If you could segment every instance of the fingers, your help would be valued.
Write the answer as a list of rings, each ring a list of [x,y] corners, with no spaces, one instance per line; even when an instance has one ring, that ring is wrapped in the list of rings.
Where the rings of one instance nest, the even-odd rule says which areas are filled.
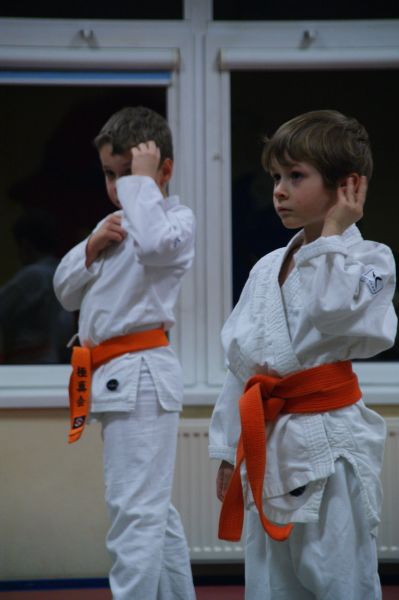
[[[160,150],[154,141],[152,140],[145,142],[141,143],[136,146],[131,148],[132,155],[133,159],[137,159],[143,156],[149,156],[153,157],[157,159],[157,164],[159,163],[160,157]]]
[[[138,175],[146,175],[155,178],[160,165],[160,150],[153,139],[139,144],[131,149],[132,155],[132,173]]]
[[[344,183],[344,185],[339,187],[338,189],[341,194],[346,199],[350,202],[359,203],[364,204],[366,197],[367,190],[368,186],[367,177],[363,176],[357,177],[349,176]]]
[[[363,216],[363,208],[365,203],[367,191],[367,178],[363,176],[355,178],[350,175],[346,180],[343,185],[338,188],[338,205],[347,212],[348,216],[351,215],[354,223]]]
[[[217,498],[221,501],[223,501],[234,470],[233,466],[226,462],[223,462],[220,467],[217,475],[216,486],[216,492]]]
[[[121,215],[114,215],[109,216],[104,223],[104,232],[103,232],[108,240],[111,241],[121,242],[126,237],[127,233],[121,225],[122,219]]]
[[[159,149],[156,144],[154,140],[149,140],[131,148],[133,154],[139,154],[140,152],[159,153]]]
[[[121,242],[126,238],[127,234],[126,230],[121,225],[122,219],[121,215],[111,214],[105,220],[101,226],[89,237],[86,248],[86,266],[89,267],[99,255],[104,250],[112,244]]]
[[[368,186],[368,181],[366,176],[361,176],[360,179],[357,189],[357,193],[360,198],[363,198],[363,204],[364,204],[366,197]]]
[[[222,470],[221,469],[218,473],[216,483],[216,492],[217,498],[221,501],[223,501],[226,489],[225,480],[225,478]]]

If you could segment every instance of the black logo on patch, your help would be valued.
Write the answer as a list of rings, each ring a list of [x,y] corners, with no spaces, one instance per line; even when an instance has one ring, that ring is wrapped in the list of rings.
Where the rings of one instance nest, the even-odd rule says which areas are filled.
[[[119,385],[119,383],[117,379],[110,379],[106,384],[107,389],[111,391],[116,391]]]
[[[383,281],[381,277],[372,269],[369,270],[361,275],[360,281],[366,283],[367,286],[371,294],[375,295],[376,294],[383,289]]]
[[[86,418],[85,416],[80,416],[74,418],[72,429],[76,429],[81,427],[84,425]]]

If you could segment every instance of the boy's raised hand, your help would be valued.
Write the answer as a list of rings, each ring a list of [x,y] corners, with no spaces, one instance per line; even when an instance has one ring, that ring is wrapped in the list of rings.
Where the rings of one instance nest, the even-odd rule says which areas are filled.
[[[119,243],[125,239],[127,232],[122,228],[121,224],[122,216],[117,214],[110,214],[105,220],[101,226],[90,236],[86,246],[86,267],[88,268],[96,259],[103,250],[112,244]]]
[[[361,219],[363,215],[363,210],[366,198],[367,188],[367,178],[364,176],[357,177],[349,176],[337,190],[337,201],[331,208],[326,215],[321,236],[341,235],[348,227]]]
[[[160,166],[160,151],[155,142],[151,140],[140,144],[139,144],[131,149],[132,155],[132,166],[131,170],[133,175],[147,175],[155,180]]]

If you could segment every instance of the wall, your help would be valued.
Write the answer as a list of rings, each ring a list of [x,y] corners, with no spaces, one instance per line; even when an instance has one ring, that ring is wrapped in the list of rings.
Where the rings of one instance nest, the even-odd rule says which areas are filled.
[[[0,580],[106,577],[110,563],[104,544],[108,521],[103,495],[102,458],[102,446],[99,425],[91,424],[79,442],[73,445],[67,445],[68,415],[65,409],[34,409],[30,410],[2,410],[0,421],[0,480],[1,498],[0,521],[1,540],[0,549]],[[182,414],[187,418],[205,418],[210,415],[211,407],[187,407]],[[378,411],[385,416],[399,416],[399,406],[379,406]]]
[[[0,547],[0,580],[64,577],[100,577],[106,574],[109,562],[104,546],[104,537],[108,526],[103,494],[101,454],[101,442],[98,425],[91,425],[78,444],[69,446],[66,441],[68,426],[68,415],[66,410],[6,410],[1,412],[0,427],[0,453],[2,457],[0,471],[1,504],[0,519],[1,542]]]

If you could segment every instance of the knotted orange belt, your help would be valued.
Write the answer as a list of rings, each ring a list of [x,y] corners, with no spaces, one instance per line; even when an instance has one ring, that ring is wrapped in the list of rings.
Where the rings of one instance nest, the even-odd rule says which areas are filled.
[[[265,424],[276,419],[279,414],[296,413],[320,413],[338,409],[356,403],[361,397],[361,391],[350,361],[322,365],[281,378],[264,375],[255,375],[249,379],[239,403],[239,408],[241,423],[241,434],[238,444],[236,458],[236,465],[224,498],[220,515],[219,528],[219,538],[231,541],[239,541],[242,532],[244,513],[244,502],[240,471],[241,464],[245,459],[248,479],[263,528],[272,539],[282,541],[288,539],[294,524],[278,525],[270,521],[263,512],[263,484],[266,467],[266,431]]]
[[[164,330],[159,328],[111,338],[92,348],[84,347],[73,347],[71,360],[72,370],[69,383],[70,417],[71,426],[69,434],[69,444],[77,441],[81,436],[88,417],[90,404],[91,375],[94,370],[103,364],[116,357],[129,352],[135,352],[157,347],[166,346],[170,343]]]

